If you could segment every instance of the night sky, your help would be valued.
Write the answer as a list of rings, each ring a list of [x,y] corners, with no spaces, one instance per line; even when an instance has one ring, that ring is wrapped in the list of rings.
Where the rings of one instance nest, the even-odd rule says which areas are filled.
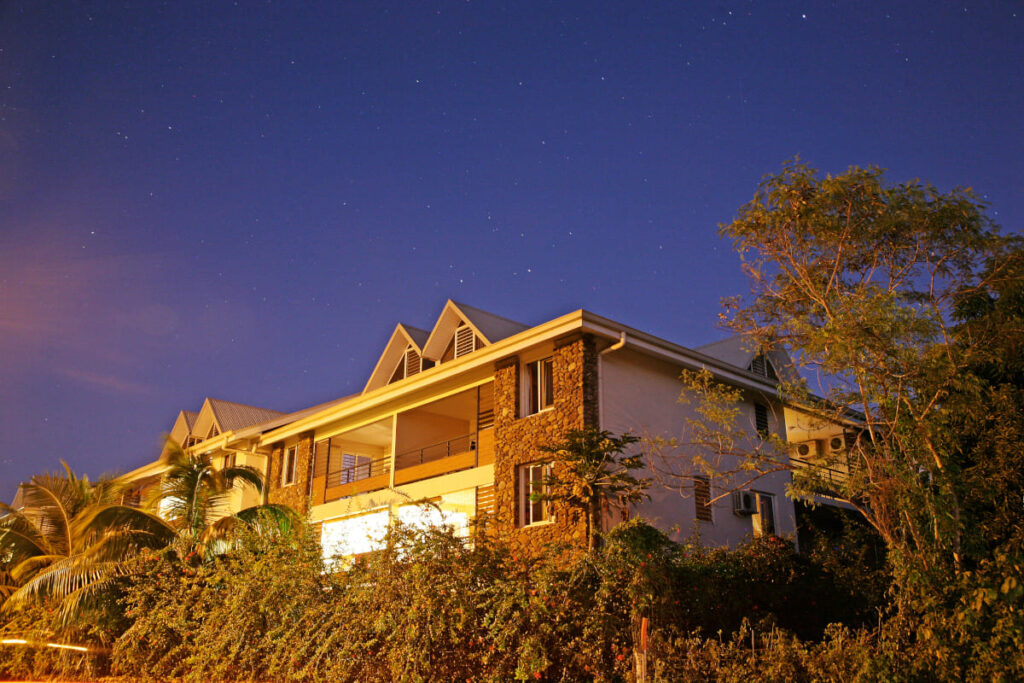
[[[796,155],[827,172],[870,163],[888,169],[891,181],[925,178],[943,189],[971,185],[1007,231],[1024,227],[1024,6],[1018,2],[656,2],[433,2],[28,2],[0,2],[0,499],[10,500],[18,481],[65,461],[93,477],[150,462],[180,408],[197,410],[206,395],[289,412],[360,390],[397,321],[429,329],[448,297],[533,325],[581,307],[692,347],[725,335],[715,327],[721,297],[745,291],[737,258],[716,232],[753,194],[760,179]]]

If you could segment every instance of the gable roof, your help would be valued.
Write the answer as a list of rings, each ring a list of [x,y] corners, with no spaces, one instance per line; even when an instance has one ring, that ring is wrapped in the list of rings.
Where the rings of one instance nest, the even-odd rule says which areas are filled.
[[[423,347],[429,335],[427,331],[400,323],[396,327],[385,347],[363,391],[367,392],[387,384],[399,361],[409,345],[413,346],[419,354],[423,356]]]
[[[207,402],[212,410],[219,428],[222,432],[235,430],[264,422],[285,414],[283,412],[216,399],[208,398]]]
[[[523,324],[463,303],[451,301],[454,306],[464,314],[471,326],[475,328],[486,343],[494,343],[530,328]]]
[[[734,335],[724,339],[694,348],[696,351],[738,367],[746,369],[756,354],[756,347],[752,342],[750,338],[743,335]]]
[[[760,352],[753,340],[748,335],[734,335],[727,338],[695,348],[696,351],[744,370],[748,371],[754,358]],[[797,378],[798,374],[790,356],[786,351],[780,348],[776,348],[765,353],[780,379],[792,381]]]
[[[437,360],[442,356],[456,328],[462,323],[467,324],[486,346],[528,329],[528,326],[468,305],[455,302],[449,299],[423,347],[422,355],[427,358]]]

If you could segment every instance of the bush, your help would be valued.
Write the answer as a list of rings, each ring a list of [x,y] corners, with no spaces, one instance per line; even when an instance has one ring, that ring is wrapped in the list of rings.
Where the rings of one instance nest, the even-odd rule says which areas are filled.
[[[762,621],[755,640],[771,633],[775,643],[798,643],[775,624],[816,639],[827,620],[830,579],[780,539],[755,540],[736,550],[680,546],[644,522],[630,521],[608,533],[604,548],[581,555],[553,549],[532,561],[517,560],[503,541],[483,538],[470,546],[443,529],[392,528],[384,550],[360,558],[347,571],[329,573],[320,558],[318,545],[306,529],[289,536],[243,535],[232,553],[204,566],[171,550],[140,557],[140,575],[126,599],[127,616],[134,621],[113,648],[113,670],[120,675],[183,680],[266,679],[282,681],[627,680],[632,676],[642,620],[649,620],[649,671],[677,672],[718,657],[737,662],[741,650],[713,650],[732,641],[732,633],[751,633],[744,620],[754,615]],[[797,669],[796,645],[776,646],[778,667]]]

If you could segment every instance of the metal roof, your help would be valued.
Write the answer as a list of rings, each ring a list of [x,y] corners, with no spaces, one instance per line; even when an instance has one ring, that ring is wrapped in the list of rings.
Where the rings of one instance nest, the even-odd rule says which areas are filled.
[[[215,399],[209,398],[210,405],[221,431],[233,431],[271,420],[285,414],[280,411],[272,410]]]
[[[530,328],[529,326],[459,302],[451,301],[457,308],[483,335],[489,343],[494,343]]]

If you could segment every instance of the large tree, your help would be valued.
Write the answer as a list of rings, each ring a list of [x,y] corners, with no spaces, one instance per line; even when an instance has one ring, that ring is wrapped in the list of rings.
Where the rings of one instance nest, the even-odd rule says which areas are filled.
[[[879,168],[852,168],[843,174],[824,176],[798,162],[790,162],[778,174],[766,178],[734,220],[720,229],[739,253],[751,287],[749,295],[727,301],[726,326],[748,338],[752,348],[765,352],[785,346],[811,383],[784,380],[779,390],[790,401],[811,406],[833,421],[859,426],[849,432],[850,475],[830,492],[854,504],[885,541],[900,570],[930,586],[965,566],[965,469],[974,464],[955,425],[982,420],[988,381],[980,369],[993,363],[993,348],[1007,348],[1006,335],[1020,339],[1020,318],[1005,310],[993,314],[999,294],[1020,281],[1021,241],[1001,234],[970,190],[943,192],[921,182],[888,184]],[[768,442],[746,454],[745,471],[754,473],[792,467],[781,444]],[[822,492],[823,482],[814,469],[794,470],[794,494]],[[1011,410],[987,428],[1013,437]],[[711,434],[708,423],[724,415],[710,410],[703,426]],[[721,398],[724,392],[708,391],[712,398]]]

